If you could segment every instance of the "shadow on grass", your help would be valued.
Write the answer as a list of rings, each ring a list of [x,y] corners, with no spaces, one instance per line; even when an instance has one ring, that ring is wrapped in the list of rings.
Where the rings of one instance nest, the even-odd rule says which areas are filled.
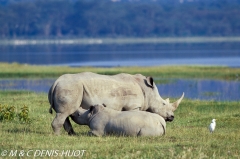
[[[5,131],[9,133],[16,134],[33,133],[31,134],[41,134],[46,135],[47,134],[48,136],[49,133],[41,131],[34,131],[27,127],[28,128],[10,128],[6,130]]]

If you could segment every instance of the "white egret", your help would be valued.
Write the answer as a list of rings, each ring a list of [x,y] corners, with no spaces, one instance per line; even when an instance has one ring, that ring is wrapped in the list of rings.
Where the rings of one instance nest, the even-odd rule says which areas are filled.
[[[212,119],[212,121],[210,125],[209,124],[209,129],[210,133],[213,133],[214,129],[215,131],[216,123],[216,119]]]

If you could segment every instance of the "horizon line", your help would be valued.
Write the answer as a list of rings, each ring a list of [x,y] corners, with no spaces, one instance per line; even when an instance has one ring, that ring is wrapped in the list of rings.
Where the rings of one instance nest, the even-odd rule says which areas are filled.
[[[15,39],[0,39],[0,45],[60,45],[58,44],[65,45],[72,45],[76,44],[83,45],[91,45],[112,44],[149,44],[180,43],[211,43],[232,42],[240,42],[240,36],[235,37],[231,36],[227,37],[201,37],[197,36],[199,37],[150,37],[142,38],[138,37],[134,38],[135,37],[125,38],[74,38],[68,38],[50,39],[52,38],[46,39],[42,39],[38,38],[32,39],[21,39],[23,38]]]

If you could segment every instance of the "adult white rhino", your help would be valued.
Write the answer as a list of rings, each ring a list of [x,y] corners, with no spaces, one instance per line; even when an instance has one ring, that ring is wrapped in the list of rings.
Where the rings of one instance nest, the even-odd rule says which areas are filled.
[[[163,117],[167,121],[172,121],[174,118],[174,112],[177,108],[184,96],[184,92],[180,99],[173,103],[169,103],[169,99],[162,99],[154,82],[152,77],[146,77],[140,74],[132,75],[123,73],[115,75],[109,76],[105,75],[101,75],[89,72],[85,72],[77,74],[66,74],[59,77],[54,83],[50,89],[48,95],[49,102],[51,106],[49,112],[52,113],[52,107],[56,112],[56,116],[52,123],[52,127],[55,133],[56,134],[60,134],[60,130],[63,125],[69,135],[74,134],[73,129],[68,117],[76,111],[80,107],[88,110],[90,106],[103,103],[109,108],[126,111],[131,110],[138,110],[147,111],[158,114]]]

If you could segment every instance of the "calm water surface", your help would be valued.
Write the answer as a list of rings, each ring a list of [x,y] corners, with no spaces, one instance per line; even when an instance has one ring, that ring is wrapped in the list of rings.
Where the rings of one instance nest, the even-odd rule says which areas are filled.
[[[147,44],[121,45],[117,44],[105,45],[38,45],[10,46],[0,46],[0,62],[15,62],[27,64],[44,65],[57,65],[80,66],[102,66],[106,67],[121,66],[142,66],[165,65],[217,65],[235,67],[240,67],[240,44],[231,42],[233,43],[212,43],[190,44],[186,43],[170,44]],[[180,97],[183,91],[185,93],[185,97],[193,99],[218,100],[240,100],[240,81],[204,80],[195,80],[175,79],[166,84],[161,84],[157,86],[162,97]],[[10,79],[11,80],[0,79],[0,89],[5,90],[13,89],[16,90],[26,90],[38,92],[47,92],[55,79],[46,79],[32,80],[20,79],[16,80]]]
[[[211,80],[199,80],[177,79],[169,79],[169,83],[165,84],[161,84],[157,85],[160,95],[163,97],[177,98],[181,96],[183,91],[185,94],[185,98],[204,100],[230,101],[240,100],[240,81],[233,81]],[[55,80],[56,79],[36,79],[32,80],[28,79],[16,79],[18,80],[10,79],[0,79],[0,90],[24,90],[38,92],[43,92],[47,93],[49,89]]]
[[[104,45],[43,45],[5,46],[0,46],[0,62],[15,62],[27,64],[46,65],[57,65],[80,66],[103,66],[107,67],[120,66],[142,66],[165,65],[221,65],[233,67],[240,67],[240,47],[239,43],[212,43],[190,44],[183,44],[136,44],[128,45],[126,44],[122,45],[118,44]]]

